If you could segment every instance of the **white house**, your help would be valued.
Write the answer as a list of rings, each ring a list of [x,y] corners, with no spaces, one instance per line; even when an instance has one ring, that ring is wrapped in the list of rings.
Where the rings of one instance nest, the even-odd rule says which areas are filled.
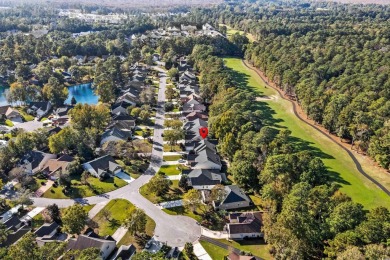
[[[50,102],[46,101],[41,101],[39,102],[30,102],[27,111],[27,113],[34,115],[39,118],[43,117],[43,116],[47,115],[50,110],[52,106]]]

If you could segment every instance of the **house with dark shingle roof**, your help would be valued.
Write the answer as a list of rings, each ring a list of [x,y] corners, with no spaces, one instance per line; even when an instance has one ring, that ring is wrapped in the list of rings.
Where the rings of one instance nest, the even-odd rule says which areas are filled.
[[[193,188],[199,190],[210,190],[216,185],[221,184],[226,181],[226,177],[225,174],[217,170],[199,169],[194,169],[190,170],[183,170],[182,174],[186,176],[187,178],[188,185]]]
[[[48,242],[51,242],[56,240],[55,238],[57,234],[60,227],[56,222],[51,222],[53,223],[46,223],[44,224],[35,231],[34,233],[36,237],[36,240],[39,246],[41,246]]]
[[[83,164],[83,168],[87,171],[92,175],[98,178],[103,178],[107,176],[112,176],[122,171],[122,169],[120,165],[115,162],[114,157],[113,159],[110,155],[106,155]]]
[[[38,102],[30,102],[28,106],[27,113],[28,113],[35,116],[39,118],[41,118],[48,114],[48,113],[52,107],[51,103],[48,101],[40,101]]]
[[[16,110],[11,107],[12,106],[6,105],[8,106],[0,106],[0,119],[6,120],[4,119],[9,119],[13,121],[23,122],[20,114],[19,111]]]
[[[234,239],[239,240],[247,238],[252,238],[263,237],[263,233],[261,232],[262,222],[262,212],[258,211],[256,212],[238,212],[229,214],[229,223],[226,224],[226,231],[227,229],[229,239]]]
[[[22,158],[19,164],[19,167],[21,167],[25,173],[32,175],[42,170],[45,164],[51,159],[56,159],[58,155],[46,153],[37,150],[33,150],[31,151],[26,153]]]
[[[116,142],[120,141],[124,141],[126,142],[132,139],[132,133],[129,129],[129,131],[125,131],[120,129],[116,127],[112,127],[104,132],[101,137],[101,140],[100,145],[102,145],[107,142],[112,141]]]
[[[95,248],[99,248],[102,259],[107,259],[114,249],[115,249],[116,245],[116,241],[114,240],[110,237],[110,239],[105,238],[101,238],[93,232],[91,232],[87,234],[79,235],[76,240],[76,238],[69,239],[67,246],[67,250],[83,250],[85,249],[94,247]]]
[[[16,216],[12,216],[12,217],[5,221],[4,224],[6,227],[6,229],[9,233],[6,240],[1,244],[0,243],[0,247],[8,247],[16,242],[23,236],[31,230],[31,227],[26,223],[22,221]]]
[[[121,113],[128,114],[128,110],[127,109],[130,105],[130,104],[123,101],[119,102],[117,102],[112,105],[111,108],[111,112],[112,114],[116,114]]]
[[[58,179],[59,176],[55,175],[60,172],[65,172],[68,168],[69,164],[75,159],[71,156],[67,155],[63,155],[57,159],[50,159],[44,164],[42,168],[42,172],[53,180]]]
[[[221,170],[222,166],[222,164],[219,155],[213,150],[206,147],[195,154],[188,154],[187,160],[187,164],[193,169],[206,169]]]
[[[114,260],[120,259],[123,260],[129,260],[133,257],[136,252],[136,250],[135,246],[131,244],[132,245],[124,246],[126,245],[121,245],[117,251],[111,259]]]
[[[215,209],[222,209],[224,210],[242,208],[248,207],[252,204],[250,199],[238,186],[234,185],[227,185],[229,186],[225,186],[225,194],[224,198],[220,201],[213,201],[212,203]]]

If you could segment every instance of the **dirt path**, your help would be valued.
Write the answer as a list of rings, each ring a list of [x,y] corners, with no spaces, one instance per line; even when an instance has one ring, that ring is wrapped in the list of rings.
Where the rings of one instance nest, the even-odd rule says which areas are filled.
[[[313,128],[327,137],[335,143],[341,148],[348,153],[348,154],[352,159],[358,171],[388,195],[390,196],[390,191],[380,183],[364,171],[360,163],[353,152],[350,148],[346,143],[341,142],[339,138],[331,134],[327,133],[327,130],[323,126],[315,124],[313,120],[308,119],[307,116],[297,102],[292,100],[285,96],[283,92],[272,82],[265,76],[263,72],[249,64],[246,60],[242,60],[244,66],[251,70],[256,72],[258,76],[262,79],[267,86],[277,91],[280,97],[292,103],[293,109],[293,113],[303,122],[309,125]],[[390,174],[382,168],[378,167],[380,171],[384,174]],[[370,160],[371,165],[375,163],[370,159],[364,157],[365,160]]]

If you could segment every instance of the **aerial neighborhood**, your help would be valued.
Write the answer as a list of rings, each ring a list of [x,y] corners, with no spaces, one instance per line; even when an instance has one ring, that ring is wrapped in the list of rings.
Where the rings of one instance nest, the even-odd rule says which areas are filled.
[[[177,1],[68,1],[41,1],[35,4],[20,0],[0,2],[0,260],[45,259],[162,260],[169,259],[196,260],[323,259],[388,259],[390,235],[389,124],[389,74],[388,5],[360,5],[312,1]]]

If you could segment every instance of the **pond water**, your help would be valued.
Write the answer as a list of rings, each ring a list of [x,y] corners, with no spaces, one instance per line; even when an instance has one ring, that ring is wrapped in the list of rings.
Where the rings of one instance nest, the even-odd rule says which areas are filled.
[[[0,106],[4,106],[9,104],[8,103],[6,99],[6,92],[8,91],[9,87],[1,86],[0,87]]]
[[[76,85],[68,87],[69,93],[68,99],[64,102],[69,105],[71,102],[72,97],[74,96],[77,102],[77,103],[96,104],[98,103],[99,96],[95,94],[92,88],[92,84],[91,83],[88,83],[84,84]]]
[[[77,102],[78,103],[97,104],[98,102],[99,96],[95,94],[92,88],[92,84],[88,83],[84,84],[76,85],[68,87],[69,93],[69,95],[65,103],[70,105],[72,97],[74,96]],[[0,106],[10,105],[9,104],[6,99],[6,93],[8,92],[9,88],[9,87],[4,86],[0,86]]]

